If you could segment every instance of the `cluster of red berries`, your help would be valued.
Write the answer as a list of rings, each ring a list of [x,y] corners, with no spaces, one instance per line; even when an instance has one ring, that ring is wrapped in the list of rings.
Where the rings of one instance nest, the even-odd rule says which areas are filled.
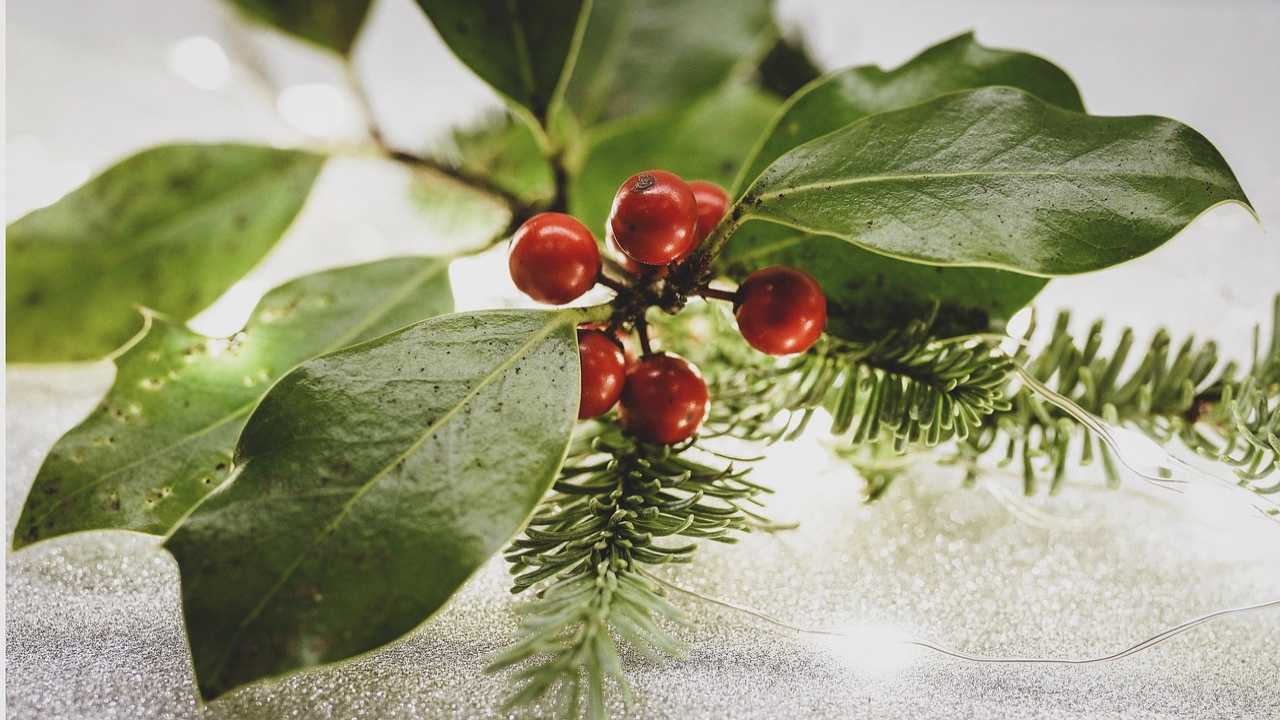
[[[578,329],[582,384],[579,418],[599,417],[618,404],[622,423],[636,436],[649,442],[676,443],[693,435],[705,418],[710,395],[697,367],[674,354],[648,353],[637,360],[626,355],[619,335],[621,323],[614,322],[612,332],[593,327]],[[671,265],[688,257],[722,220],[730,202],[726,191],[716,184],[698,180],[687,183],[673,173],[655,170],[628,177],[615,196],[607,225],[607,238],[625,269],[649,282],[664,276]],[[546,212],[527,220],[515,233],[508,264],[515,286],[536,301],[553,304],[570,303],[592,288],[601,278],[601,252],[591,231],[577,219],[564,213]],[[732,296],[739,329],[748,344],[767,354],[786,355],[805,351],[819,339],[826,322],[826,300],[817,282],[803,271],[777,266],[751,273]]]

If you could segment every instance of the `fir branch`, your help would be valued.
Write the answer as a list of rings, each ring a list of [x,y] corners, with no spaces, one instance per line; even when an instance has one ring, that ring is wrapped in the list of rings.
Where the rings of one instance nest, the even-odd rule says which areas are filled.
[[[892,439],[881,440],[855,445],[846,445],[836,448],[837,455],[843,459],[857,472],[864,482],[862,497],[863,502],[870,503],[882,497],[895,482],[914,466],[917,458],[912,454],[898,449]]]
[[[431,156],[394,147],[390,144],[379,120],[366,86],[349,58],[343,65],[348,87],[360,110],[371,143],[382,155],[397,162],[448,177],[494,197],[508,207],[514,215],[527,216],[532,213],[532,206],[500,183],[494,181],[488,167],[472,168],[461,162],[443,161]],[[481,133],[474,133],[467,138]]]
[[[952,439],[965,440],[982,425],[983,418],[1010,408],[1002,394],[1011,370],[1011,361],[996,350],[987,339],[932,340],[928,333],[930,323],[918,321],[849,357],[849,372],[827,403],[833,414],[833,433],[852,432],[851,443],[855,445],[879,440],[882,433],[892,437],[895,450],[903,452],[910,446],[934,447]]]
[[[1046,347],[1034,355],[1025,349],[1036,332],[1034,320],[1024,336],[1024,347],[1013,358],[1041,382],[1112,425],[1132,427],[1163,444],[1178,442],[1199,454],[1234,466],[1242,486],[1263,494],[1280,491],[1280,484],[1268,487],[1256,482],[1275,472],[1280,453],[1280,301],[1276,297],[1271,340],[1263,355],[1256,352],[1250,368],[1242,377],[1237,363],[1221,361],[1215,343],[1186,339],[1174,353],[1169,334],[1163,328],[1155,333],[1135,369],[1125,371],[1134,342],[1134,331],[1125,329],[1110,353],[1103,353],[1103,323],[1095,322],[1082,340],[1069,333],[1070,315],[1064,311],[1058,317]],[[1011,393],[1012,407],[989,417],[960,451],[978,457],[1002,442],[1004,463],[1021,462],[1025,493],[1031,494],[1047,476],[1051,493],[1059,490],[1073,455],[1083,465],[1100,455],[1110,486],[1119,485],[1120,476],[1113,453],[1084,430],[1077,421],[1023,386]]]
[[[728,543],[766,520],[751,507],[761,505],[758,496],[770,490],[746,480],[747,471],[706,459],[715,454],[691,443],[675,446],[648,445],[632,439],[611,419],[581,427],[559,479],[522,536],[507,551],[515,594],[534,588],[538,599],[523,609],[520,640],[492,662],[490,672],[527,662],[531,663],[516,674],[521,686],[508,702],[512,706],[529,703],[556,691],[564,717],[577,717],[585,706],[587,717],[603,718],[606,679],[613,681],[627,694],[615,636],[642,653],[655,657],[683,655],[683,647],[660,623],[682,621],[679,612],[666,601],[664,588],[641,572],[642,565],[691,562],[697,544],[671,542],[676,536]]]
[[[1037,330],[1034,320],[1012,358],[997,348],[997,336],[934,339],[927,321],[915,322],[873,344],[852,344],[826,337],[805,355],[780,362],[740,349],[742,343],[722,313],[695,314],[693,334],[687,326],[677,329],[695,338],[685,350],[698,354],[718,400],[707,423],[708,431],[763,442],[796,438],[819,407],[833,414],[832,432],[849,437],[849,445],[838,451],[867,479],[867,499],[878,498],[907,465],[895,458],[914,450],[957,440],[954,461],[967,466],[969,484],[981,470],[977,459],[999,445],[1003,464],[1019,464],[1028,495],[1047,483],[1051,493],[1059,491],[1072,460],[1086,465],[1099,457],[1112,487],[1120,483],[1119,461],[1080,422],[1012,378],[1015,363],[1048,387],[1113,425],[1134,428],[1162,444],[1179,443],[1203,456],[1233,466],[1243,486],[1260,494],[1280,493],[1280,483],[1267,483],[1280,465],[1280,300],[1277,296],[1270,342],[1256,350],[1247,373],[1235,363],[1222,361],[1215,344],[1185,340],[1175,351],[1167,331],[1157,331],[1141,356],[1132,360],[1135,332],[1126,328],[1108,354],[1103,352],[1104,325],[1097,321],[1080,340],[1069,332],[1070,314],[1060,314],[1042,351],[1029,351]]]
[[[826,337],[807,353],[781,364],[757,361],[713,376],[714,393],[720,402],[707,423],[713,431],[755,441],[771,442],[798,437],[819,407],[832,413],[831,432],[848,436],[851,446],[889,442],[900,454],[912,446],[932,447],[953,439],[964,440],[979,429],[984,417],[1010,408],[1001,395],[1011,371],[1011,361],[996,350],[988,339],[974,338],[939,341],[929,337],[929,321],[916,321],[876,342],[857,344]]]

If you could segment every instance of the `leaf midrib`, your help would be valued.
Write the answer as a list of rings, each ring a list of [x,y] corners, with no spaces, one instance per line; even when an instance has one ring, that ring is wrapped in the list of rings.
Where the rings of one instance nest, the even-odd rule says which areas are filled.
[[[756,195],[748,194],[747,201],[754,199],[763,202],[780,198],[784,195],[817,191],[827,191],[833,188],[877,183],[923,181],[942,179],[977,177],[1005,177],[1122,178],[1165,178],[1170,176],[1157,173],[1148,173],[1133,171],[1087,171],[1072,172],[1057,170],[1011,170],[1007,171],[993,170],[969,171],[926,173],[916,173],[863,176],[783,187]]]
[[[151,250],[158,243],[152,242],[153,236],[164,238],[166,234],[189,227],[201,220],[212,211],[220,210],[255,194],[262,185],[277,182],[297,173],[307,165],[302,160],[309,160],[309,156],[301,155],[291,159],[286,166],[259,173],[249,181],[232,183],[226,188],[205,197],[202,202],[179,210],[128,234],[135,242],[131,248],[101,270],[103,274],[113,273],[129,260],[145,251]]]
[[[242,632],[256,619],[302,564],[312,550],[320,546],[323,540],[337,530],[355,505],[379,480],[400,463],[413,455],[418,450],[482,391],[566,322],[566,314],[555,314],[504,360],[487,373],[447,411],[427,427],[419,437],[404,451],[393,457],[365,481],[342,507],[333,520],[318,532],[311,543],[307,544],[276,582],[238,625],[221,660],[213,673],[213,677],[219,677],[232,654]]]
[[[520,78],[529,99],[535,102],[539,101],[532,55],[521,23],[519,21],[517,10],[517,0],[507,0],[507,13],[510,24]]]
[[[633,10],[635,3],[629,0],[620,1],[620,8],[613,27],[609,29],[609,40],[606,44],[604,53],[597,63],[595,74],[585,85],[583,106],[579,109],[585,122],[590,123],[597,119],[602,112],[600,108],[605,90],[616,79],[618,66],[621,64],[627,44],[624,39],[632,26],[634,17]]]
[[[32,522],[38,524],[66,506],[69,501],[99,486],[111,478],[127,470],[165,455],[238,419],[252,410],[268,390],[264,390],[248,402],[238,406],[230,412],[198,430],[185,435],[179,440],[99,476],[76,490],[63,496],[61,501]],[[359,323],[352,330],[319,351],[295,362],[283,373],[276,377],[282,377],[307,360],[343,348],[402,301],[407,296],[440,273],[448,265],[442,262],[433,261],[428,263],[426,268],[412,277],[389,300],[378,305]]]
[[[812,237],[811,233],[802,232],[791,234],[782,239],[752,248],[739,254],[730,254],[726,256],[727,263],[742,263],[764,256],[768,256],[800,243]]]
[[[403,286],[384,301],[375,307],[364,320],[358,323],[349,331],[314,356],[326,354],[350,344],[376,322],[380,320],[395,307],[406,299],[415,291],[447,269],[448,262],[433,259],[427,262],[423,270],[411,277]]]
[[[227,187],[205,196],[200,203],[186,206],[129,231],[124,237],[118,234],[110,236],[112,240],[149,238],[160,231],[187,223],[199,218],[212,209],[221,209],[229,198],[237,198],[242,192],[254,190],[267,181],[274,181],[297,172],[311,156],[300,152],[298,157],[292,158],[285,165],[262,172],[255,172],[247,183],[242,180],[231,183]],[[144,241],[131,248],[114,262],[106,266],[101,272],[108,272],[141,250],[149,249],[150,244]],[[74,252],[79,252],[79,244],[68,248]],[[55,208],[51,207],[41,212],[52,212]],[[43,233],[38,233],[43,237],[51,237]]]

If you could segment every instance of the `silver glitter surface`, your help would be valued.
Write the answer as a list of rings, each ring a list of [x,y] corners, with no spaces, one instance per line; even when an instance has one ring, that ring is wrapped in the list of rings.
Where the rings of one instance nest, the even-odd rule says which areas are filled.
[[[656,663],[634,655],[625,659],[636,697],[630,709],[616,705],[617,717],[654,718],[1040,717],[1059,718],[1265,718],[1280,714],[1280,611],[1223,618],[1128,659],[1092,666],[974,664],[896,643],[903,638],[926,638],[953,649],[984,655],[1078,657],[1107,654],[1208,611],[1280,598],[1280,529],[1228,493],[1206,490],[1179,495],[1133,483],[1110,492],[1084,471],[1059,498],[1029,501],[1016,495],[1017,481],[996,476],[977,489],[963,490],[954,471],[924,462],[874,506],[858,504],[859,479],[815,439],[774,448],[757,477],[777,489],[769,511],[779,521],[799,521],[797,530],[749,536],[736,546],[706,545],[695,564],[664,573],[669,580],[701,593],[756,608],[790,624],[846,631],[842,639],[799,634],[677,592],[672,598],[687,614],[688,626],[676,631],[691,646],[687,659]],[[491,563],[436,617],[404,640],[346,663],[244,687],[202,708],[197,701],[183,633],[175,564],[149,537],[128,533],[90,532],[42,543],[8,557],[8,704],[15,718],[498,718],[510,677],[482,674],[488,657],[514,638],[515,618],[502,563]],[[94,369],[8,372],[8,529],[45,448],[94,402],[111,373]],[[551,717],[554,709],[542,706],[522,716]]]

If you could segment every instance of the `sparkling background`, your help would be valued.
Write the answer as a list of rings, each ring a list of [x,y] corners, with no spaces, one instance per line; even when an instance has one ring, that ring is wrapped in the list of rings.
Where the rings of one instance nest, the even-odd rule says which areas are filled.
[[[972,664],[901,646],[895,639],[920,636],[968,653],[1075,658],[1112,652],[1201,613],[1280,597],[1280,530],[1229,494],[1205,489],[1178,496],[1130,481],[1120,492],[1105,491],[1093,472],[1081,471],[1058,499],[1023,501],[1012,478],[995,475],[975,490],[961,490],[955,472],[925,462],[872,507],[858,505],[859,479],[813,437],[773,449],[756,477],[779,489],[769,508],[775,519],[800,521],[799,530],[703,549],[696,565],[666,574],[680,585],[762,610],[792,624],[847,630],[847,640],[797,635],[684,595],[673,598],[688,614],[689,659],[663,663],[627,658],[637,698],[629,715],[639,718],[1049,717],[1256,718],[1280,716],[1280,611],[1225,618],[1115,664],[1079,667]],[[143,535],[98,532],[49,541],[7,557],[6,698],[13,718],[391,718],[496,716],[509,681],[480,673],[489,656],[514,637],[515,619],[501,564],[487,566],[439,616],[403,641],[345,664],[255,685],[199,709],[182,632],[176,571],[170,558]],[[168,139],[352,140],[360,127],[336,66],[270,34],[239,32],[215,3],[194,0],[91,4],[70,0],[27,0],[8,7],[6,213],[9,220],[52,200],[121,154]],[[985,44],[1032,48],[1072,70],[1093,113],[1151,112],[1179,117],[1211,136],[1232,163],[1269,228],[1280,222],[1280,94],[1280,68],[1271,43],[1280,35],[1280,7],[1274,3],[905,3],[822,3],[783,2],[783,17],[805,29],[827,65],[901,62],[928,44],[973,26]],[[1238,208],[1219,208],[1151,257],[1115,272],[1056,281],[1037,303],[1045,312],[1066,304],[1079,309],[1078,326],[1103,313],[1120,324],[1211,334],[1239,357],[1280,283],[1280,246]],[[331,164],[294,229],[266,261],[192,325],[211,334],[234,331],[262,292],[289,277],[332,265],[467,242],[467,227],[437,221],[424,228],[404,194],[404,175],[379,163],[349,159]],[[408,0],[382,0],[357,57],[392,138],[410,147],[495,106],[492,94],[455,64]],[[6,519],[9,535],[40,459],[57,437],[86,414],[112,381],[109,363],[70,368],[6,370]],[[454,264],[453,277],[462,309],[519,303],[503,282],[501,250]],[[273,96],[249,82],[244,57],[270,68]]]

